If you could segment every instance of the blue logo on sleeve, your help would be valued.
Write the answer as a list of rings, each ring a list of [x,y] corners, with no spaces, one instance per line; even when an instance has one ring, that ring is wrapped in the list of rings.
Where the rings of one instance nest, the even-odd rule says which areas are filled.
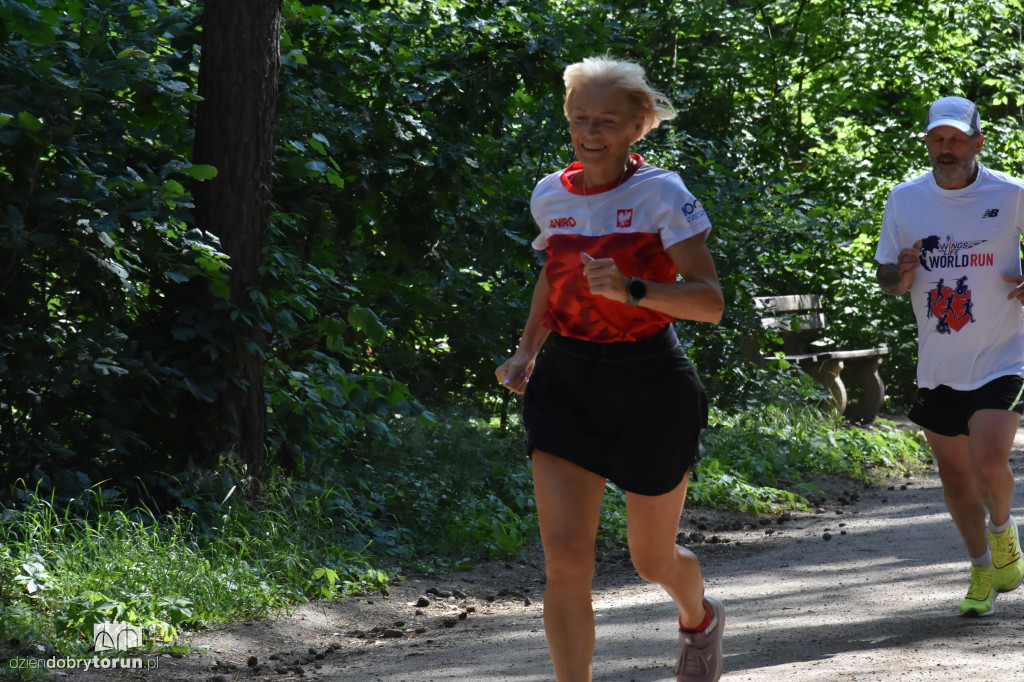
[[[695,199],[693,202],[688,202],[681,207],[688,223],[706,217],[706,212],[700,201]]]

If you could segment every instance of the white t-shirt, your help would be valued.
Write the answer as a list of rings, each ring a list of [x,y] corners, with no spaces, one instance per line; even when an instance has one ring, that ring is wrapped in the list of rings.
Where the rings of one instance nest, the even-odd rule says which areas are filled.
[[[1024,309],[1018,301],[1006,299],[1014,284],[1002,281],[1004,276],[1021,276],[1020,236],[1024,231],[1024,183],[1005,174],[979,166],[978,178],[966,188],[949,191],[938,186],[931,171],[893,188],[887,200],[875,259],[882,264],[898,263],[900,251],[921,242],[921,265],[909,290],[918,324],[918,385],[924,389],[945,385],[958,390],[973,390],[1000,376],[1024,374]]]
[[[550,289],[543,325],[561,335],[598,342],[636,341],[653,335],[673,321],[672,316],[641,306],[634,306],[591,294],[582,273],[581,251],[595,258],[612,258],[622,275],[650,281],[668,283],[676,281],[676,266],[665,249],[692,236],[709,234],[711,227],[704,208],[688,190],[678,174],[644,163],[640,156],[632,154],[636,165],[619,181],[588,189],[587,193],[572,184],[572,177],[583,169],[579,161],[540,180],[531,197],[531,211],[541,231],[531,245],[547,254],[545,270]]]

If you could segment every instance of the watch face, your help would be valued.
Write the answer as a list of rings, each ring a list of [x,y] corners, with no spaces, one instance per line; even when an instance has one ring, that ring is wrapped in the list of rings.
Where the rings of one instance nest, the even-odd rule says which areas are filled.
[[[634,279],[629,283],[628,292],[631,297],[635,299],[642,299],[646,294],[646,287],[642,280]]]

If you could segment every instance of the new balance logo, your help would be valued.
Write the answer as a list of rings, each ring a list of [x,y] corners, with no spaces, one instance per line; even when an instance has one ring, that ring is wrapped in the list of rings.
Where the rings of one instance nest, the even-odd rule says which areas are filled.
[[[983,214],[983,218],[992,218],[998,216],[999,212],[999,209],[987,209]]]
[[[1004,568],[1020,560],[1021,556],[1019,550],[1014,542],[1011,540],[1007,550],[1006,562],[1001,565],[994,566],[998,569]]]

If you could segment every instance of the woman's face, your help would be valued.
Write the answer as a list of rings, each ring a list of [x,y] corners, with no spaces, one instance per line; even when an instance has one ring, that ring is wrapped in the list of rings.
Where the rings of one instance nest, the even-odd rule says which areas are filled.
[[[630,146],[641,136],[642,120],[628,100],[626,95],[621,89],[592,85],[578,89],[573,95],[569,115],[571,141],[577,157],[584,167],[600,172],[612,173],[614,177],[602,178],[602,182],[610,182],[620,175],[628,156]]]

